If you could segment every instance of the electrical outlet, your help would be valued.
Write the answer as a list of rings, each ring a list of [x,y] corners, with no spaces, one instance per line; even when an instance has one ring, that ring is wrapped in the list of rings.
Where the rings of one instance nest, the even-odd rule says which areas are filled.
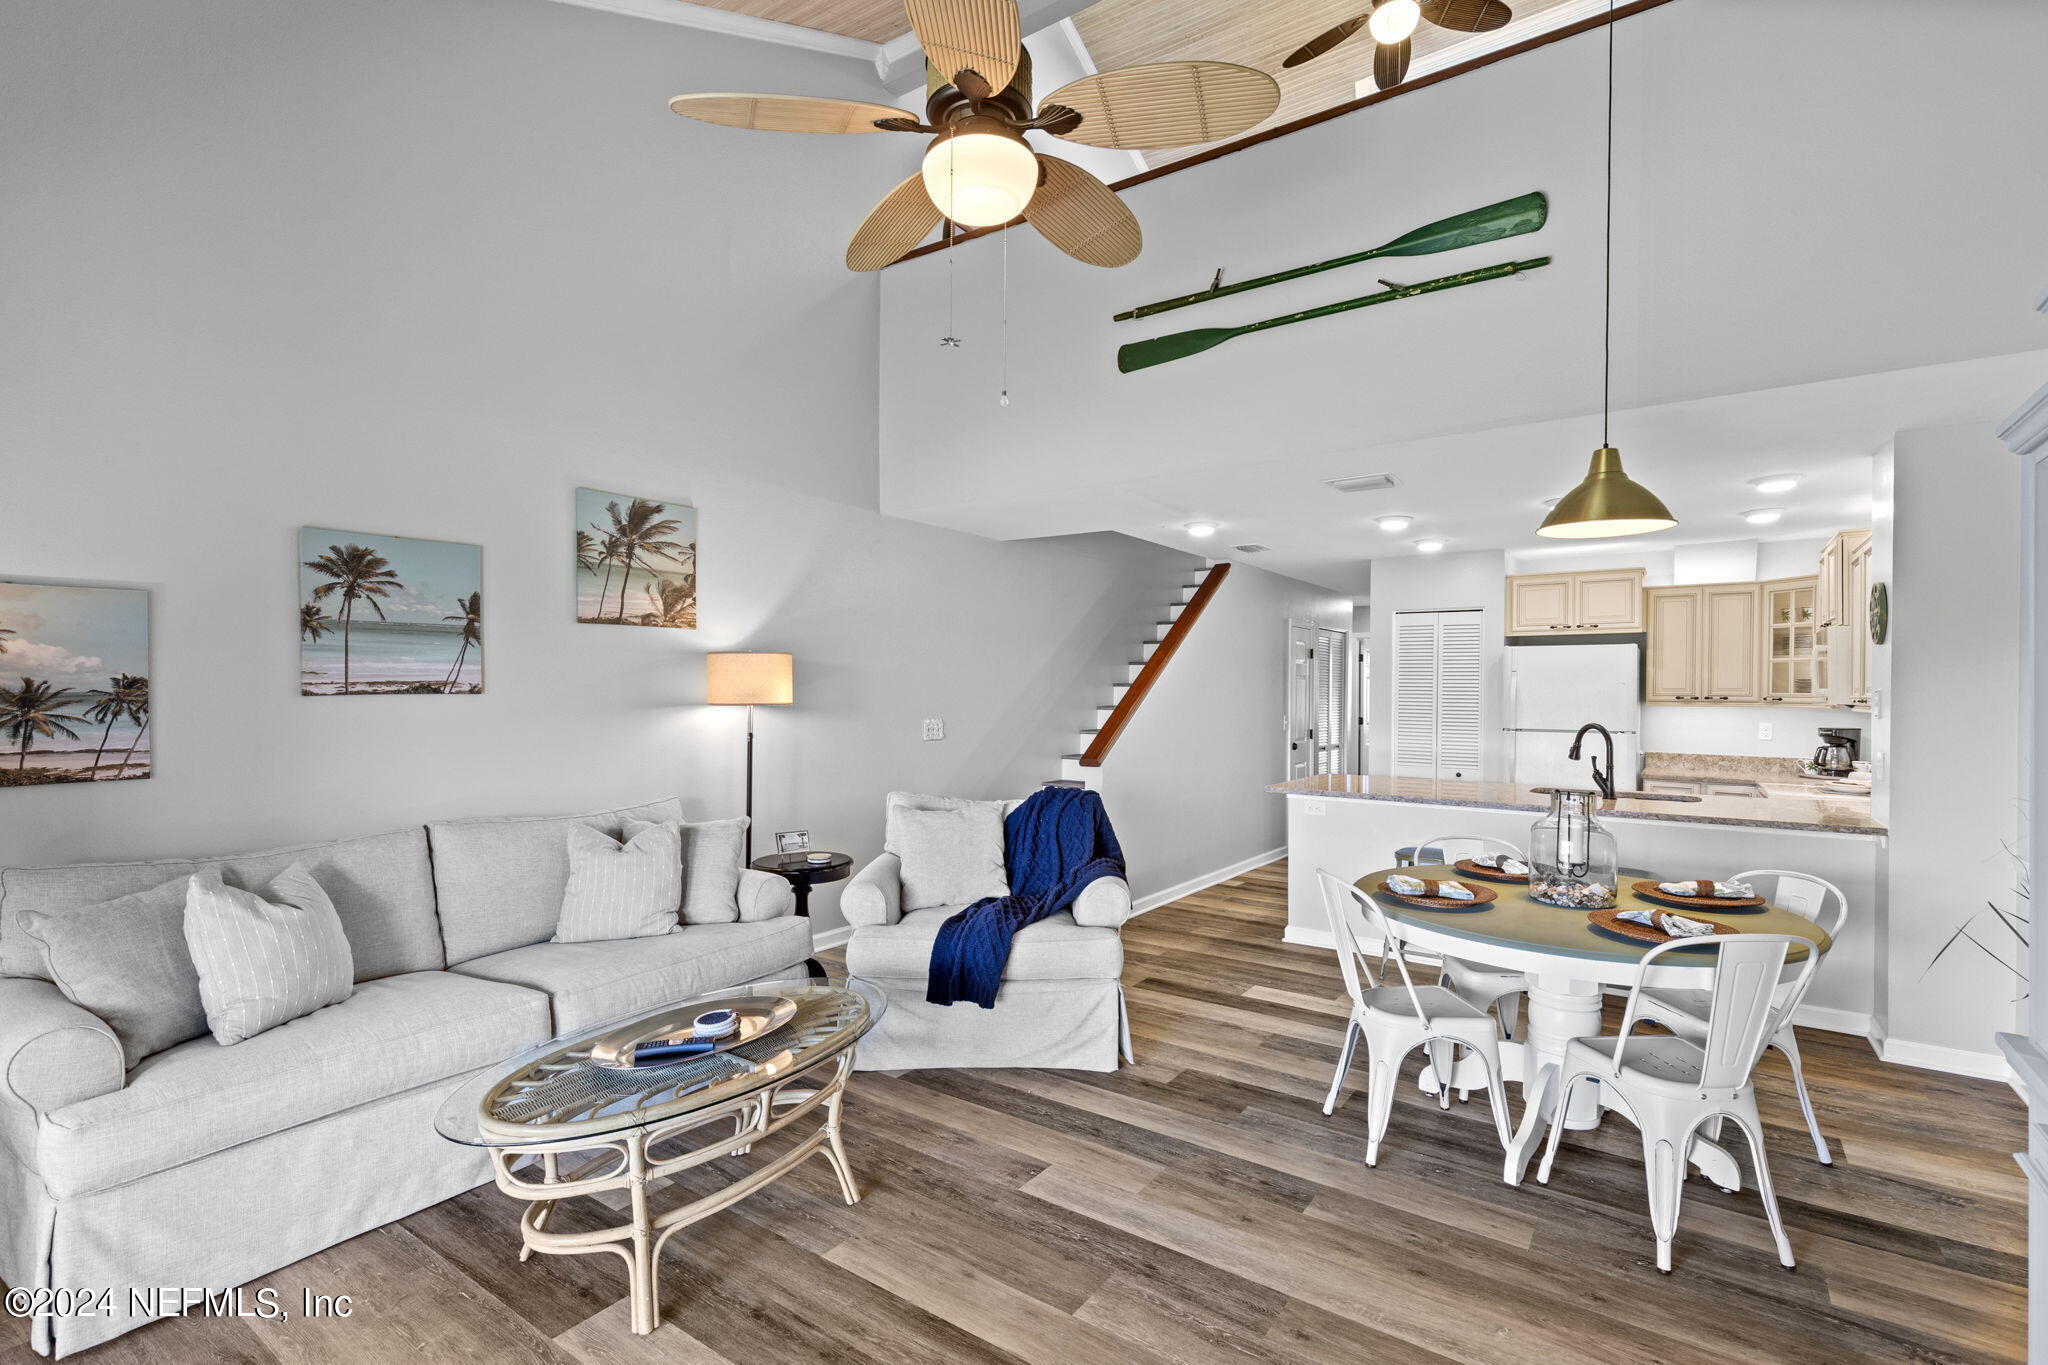
[[[945,736],[943,720],[936,718],[926,718],[923,722],[923,739],[927,741],[943,740]]]
[[[1324,802],[1310,800],[1302,802],[1302,813],[1306,816],[1322,816],[1325,812]]]
[[[1773,725],[1769,722],[1763,722],[1758,724],[1758,740],[1767,741],[1773,739]]]

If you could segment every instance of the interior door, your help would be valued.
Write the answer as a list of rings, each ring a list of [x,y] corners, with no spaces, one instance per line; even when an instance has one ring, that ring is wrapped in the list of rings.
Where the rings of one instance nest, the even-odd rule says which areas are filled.
[[[1393,774],[1403,776],[1480,780],[1484,614],[1476,610],[1395,613]]]
[[[1315,680],[1314,676],[1315,628],[1307,624],[1290,622],[1288,646],[1288,697],[1286,727],[1287,751],[1287,779],[1308,777],[1314,769]]]
[[[1312,733],[1313,770],[1317,775],[1344,772],[1347,643],[1347,631],[1319,628],[1315,633],[1311,673],[1314,688]]]

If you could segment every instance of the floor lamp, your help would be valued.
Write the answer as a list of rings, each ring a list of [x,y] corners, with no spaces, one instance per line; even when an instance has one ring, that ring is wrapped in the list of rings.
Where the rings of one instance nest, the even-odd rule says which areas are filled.
[[[746,808],[748,823],[745,839],[745,859],[752,864],[754,761],[754,707],[758,705],[788,705],[793,703],[793,678],[792,655],[785,653],[710,653],[706,655],[707,703],[714,705],[744,705],[747,709]]]

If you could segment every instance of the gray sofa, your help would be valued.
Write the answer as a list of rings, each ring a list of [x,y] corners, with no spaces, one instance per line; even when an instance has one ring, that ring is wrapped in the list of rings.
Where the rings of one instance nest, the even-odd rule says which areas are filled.
[[[803,974],[812,938],[783,879],[732,865],[705,887],[703,868],[690,873],[686,914],[700,894],[732,898],[738,921],[684,925],[664,936],[600,943],[549,944],[567,877],[566,824],[580,822],[617,834],[624,818],[681,819],[674,800],[578,817],[454,821],[382,835],[225,858],[0,870],[0,1279],[17,1288],[112,1289],[108,1312],[34,1321],[32,1343],[43,1354],[67,1355],[144,1324],[127,1299],[129,1286],[233,1287],[492,1179],[483,1153],[438,1138],[431,1122],[442,1100],[468,1076],[538,1044],[624,1014],[743,982]],[[231,884],[257,889],[293,862],[304,862],[333,900],[354,954],[357,986],[351,998],[227,1048],[203,1034],[124,1067],[121,1046],[107,1024],[63,996],[18,920],[22,912],[101,903],[209,868]]]
[[[1085,888],[1072,907],[1018,931],[993,1010],[970,1003],[936,1006],[925,1000],[932,943],[940,927],[961,905],[903,910],[901,864],[895,832],[896,814],[900,809],[947,809],[969,802],[898,792],[887,797],[884,853],[857,873],[842,893],[839,908],[853,930],[844,952],[848,973],[881,986],[889,1007],[861,1044],[854,1066],[861,1070],[1014,1067],[1113,1071],[1131,1052],[1123,989],[1121,928],[1133,912],[1128,882],[1120,878],[1102,877]],[[1021,798],[997,803],[1004,817],[1022,803]]]

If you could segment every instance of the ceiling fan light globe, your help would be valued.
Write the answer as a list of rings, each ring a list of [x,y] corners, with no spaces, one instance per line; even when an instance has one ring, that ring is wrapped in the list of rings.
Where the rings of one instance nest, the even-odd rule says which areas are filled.
[[[1383,0],[1372,12],[1367,24],[1368,31],[1376,43],[1387,44],[1397,43],[1410,37],[1419,25],[1421,12],[1418,0]]]
[[[987,227],[1009,222],[1025,210],[1036,188],[1040,169],[1035,155],[1021,139],[990,132],[965,132],[939,139],[926,151],[921,174],[928,193],[943,215],[966,227]]]

